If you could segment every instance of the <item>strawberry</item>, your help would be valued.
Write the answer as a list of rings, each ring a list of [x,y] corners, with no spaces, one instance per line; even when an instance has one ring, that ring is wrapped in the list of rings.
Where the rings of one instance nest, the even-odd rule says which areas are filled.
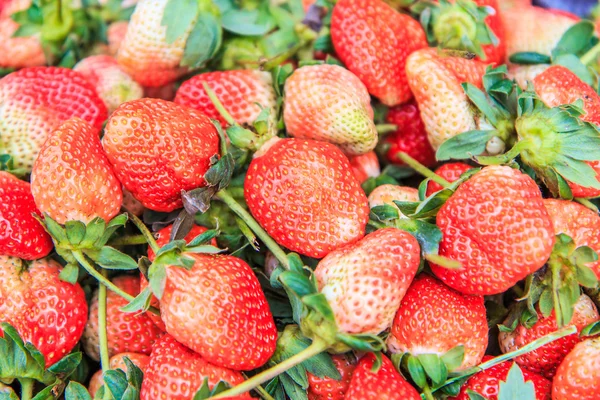
[[[428,275],[421,274],[413,281],[405,295],[394,319],[390,335],[387,342],[390,351],[397,353],[409,352],[413,355],[426,354],[435,354],[442,355],[457,346],[463,345],[465,353],[460,369],[465,369],[478,364],[484,355],[488,342],[486,313],[483,297],[461,294]]]
[[[160,302],[161,317],[165,324],[167,332],[180,342],[199,354],[210,363],[223,367],[238,370],[251,370],[264,364],[275,351],[277,332],[270,309],[259,283],[251,268],[241,259],[226,255],[185,254],[196,262],[190,270],[179,267],[171,266],[167,268],[164,292]]]
[[[584,341],[578,344],[570,351],[558,368],[552,386],[552,399],[557,400],[596,400],[600,391],[600,338],[592,338]]]
[[[123,198],[122,207],[135,215],[139,217],[144,213],[145,207],[127,190],[123,188]]]
[[[124,353],[120,353],[115,355],[110,358],[109,365],[112,370],[120,369],[127,373],[127,366],[125,363],[124,358],[126,357],[134,364],[144,372],[150,359],[148,355],[137,353],[126,352]],[[88,391],[93,398],[96,393],[104,384],[103,371],[99,370],[91,376],[88,386]]]
[[[53,130],[72,117],[79,117],[99,130],[107,117],[106,107],[93,88],[82,75],[69,69],[50,67],[34,67],[23,69],[8,75],[0,80],[0,153],[8,153],[13,157],[16,167],[30,171],[40,148]]]
[[[298,69],[286,80],[285,87],[284,120],[288,135],[296,138],[326,141],[338,145],[347,155],[357,155],[364,154],[374,149],[378,140],[378,135],[373,120],[373,111],[370,104],[370,96],[365,86],[354,74],[339,66],[335,65],[322,64],[302,67]]]
[[[110,24],[107,29],[108,52],[110,56],[116,57],[119,49],[126,35],[129,23],[128,21],[117,21]]]
[[[491,295],[503,292],[525,277],[541,268],[549,258],[554,244],[554,233],[551,220],[543,204],[539,187],[529,176],[509,167],[503,166],[490,166],[483,169],[461,185],[439,210],[435,220],[443,235],[439,248],[439,255],[458,261],[462,264],[461,268],[452,270],[432,264],[431,269],[444,283],[465,294]]]
[[[348,160],[337,147],[329,143],[310,140],[273,138],[262,147],[250,164],[244,185],[244,197],[252,214],[275,241],[293,251],[316,258],[322,258],[333,250],[358,241],[364,236],[369,213],[367,198],[353,174]]]
[[[479,394],[488,400],[498,400],[498,396],[499,386],[501,381],[506,381],[509,371],[514,363],[507,361],[482,371],[469,378],[469,379],[462,387],[459,395],[449,399],[458,400],[471,400],[467,391],[468,390]],[[552,382],[542,376],[530,371],[523,370],[524,380],[532,382],[535,388],[536,400],[550,400],[551,394]],[[485,355],[482,361],[484,362],[493,359],[493,357]]]
[[[35,205],[29,183],[20,180],[7,172],[0,171],[0,197],[2,201],[0,205],[0,254],[31,260],[47,256],[53,248],[53,243],[51,238],[40,223],[34,218],[34,214],[40,214]]]
[[[369,353],[360,360],[354,372],[344,400],[378,400],[382,399],[391,400],[419,400],[422,398],[415,389],[396,371],[391,361],[385,355],[381,355],[382,360],[381,367],[374,373],[373,368],[376,359],[373,353]]]
[[[434,172],[449,182],[453,182],[459,179],[462,174],[472,168],[470,165],[460,162],[453,163],[444,164],[437,168]],[[443,189],[441,185],[434,181],[429,181],[427,185],[426,196],[428,197],[434,193]]]
[[[128,304],[128,301],[111,291],[107,291],[107,328],[108,346],[109,356],[125,352],[134,352],[149,355],[153,344],[160,338],[164,331],[155,325],[148,316],[148,314],[134,314],[121,311],[120,308]],[[82,339],[84,349],[89,356],[96,361],[100,360],[100,353],[98,333],[98,290],[96,290],[91,300],[89,310],[89,316]],[[140,278],[136,276],[124,275],[114,278],[112,281],[116,286],[135,297],[140,293]]]
[[[394,184],[385,184],[380,186],[379,186],[372,191],[368,197],[369,205],[372,208],[376,206],[380,206],[386,204],[397,208],[396,204],[392,201],[419,202],[419,197],[418,190],[411,187],[392,185]]]
[[[508,77],[515,80],[521,89],[526,90],[529,82],[533,82],[536,77],[543,72],[549,67],[549,64],[522,65],[521,65],[512,64],[508,68]]]
[[[141,400],[167,399],[172,400],[188,400],[192,398],[202,385],[206,378],[211,388],[221,380],[233,385],[241,384],[244,380],[243,375],[239,372],[213,365],[200,355],[190,350],[178,342],[171,335],[164,335],[153,347],[151,356],[145,372],[140,395]],[[234,397],[227,398],[233,400],[248,400],[252,399],[248,393]]]
[[[374,178],[380,175],[381,171],[379,161],[376,152],[373,151],[360,155],[348,157],[354,174],[357,179],[361,184],[370,178]]]
[[[557,368],[564,358],[581,339],[578,334],[573,334],[552,342],[515,359],[518,364],[527,370],[532,371],[552,380]],[[540,314],[538,321],[529,329],[520,323],[513,332],[505,332],[501,331],[498,338],[501,350],[505,353],[518,349],[547,334],[555,332],[558,328],[554,309],[549,317],[544,317]],[[594,304],[588,296],[582,294],[574,308],[573,316],[569,325],[576,326],[579,332],[588,324],[600,320],[600,316]]]
[[[425,33],[419,23],[407,15],[401,14],[381,0],[339,0],[334,7],[331,19],[331,37],[334,48],[337,54],[350,71],[360,78],[367,88],[370,94],[376,97],[387,106],[394,106],[407,101],[413,96],[407,82],[405,67],[407,57],[414,51],[428,46]]]
[[[387,115],[387,122],[397,126],[397,130],[387,135],[383,140],[384,145],[388,147],[386,154],[386,159],[391,163],[403,166],[404,162],[398,158],[398,153],[404,152],[425,166],[432,166],[436,164],[435,153],[428,140],[426,131],[417,104],[413,101],[390,109]]]
[[[36,260],[27,265],[19,259],[0,255],[0,322],[7,322],[14,326],[25,342],[33,344],[44,356],[46,367],[53,365],[70,352],[80,339],[87,319],[87,305],[84,292],[79,284],[73,284],[62,281],[59,277],[62,268],[56,261],[47,258]]]
[[[415,238],[407,232],[394,228],[384,228],[371,233],[358,242],[333,251],[320,261],[314,272],[320,292],[324,294],[333,310],[338,327],[341,331],[349,333],[370,333],[377,334],[391,326],[395,314],[405,293],[416,273],[420,263],[420,247]]]
[[[100,142],[98,130],[79,118],[74,118],[67,121],[55,130],[41,148],[33,167],[31,178],[31,190],[37,206],[42,213],[46,213],[61,225],[70,220],[79,220],[86,223],[97,217],[108,221],[118,214],[122,203],[122,189],[107,159]]]
[[[506,54],[505,28],[501,17],[502,9],[500,4],[506,0],[473,0],[474,3],[479,6],[488,7],[493,11],[486,17],[485,22],[498,39],[498,45],[490,44],[483,46],[483,50],[485,54],[483,61],[495,64],[502,64],[505,62]]]
[[[224,126],[228,126],[227,122],[217,110],[203,88],[203,83],[207,84],[215,93],[220,101],[236,122],[242,125],[251,125],[259,115],[261,111],[261,107],[270,109],[272,114],[277,100],[273,87],[271,75],[265,71],[245,70],[236,70],[232,71],[218,71],[199,74],[188,80],[184,81],[177,91],[173,102],[196,109],[210,118],[218,120]]]
[[[89,56],[82,60],[74,66],[74,70],[82,74],[94,87],[100,97],[104,102],[110,114],[121,104],[127,101],[138,99],[143,97],[143,88],[126,73],[122,69],[113,57],[106,55]]]
[[[107,156],[117,175],[127,190],[146,207],[158,211],[171,211],[182,206],[181,191],[206,186],[204,175],[210,166],[211,158],[219,154],[219,138],[215,127],[205,115],[192,109],[163,100],[146,98],[125,103],[118,107],[111,116],[106,126],[103,143]]]
[[[411,54],[406,61],[406,72],[409,85],[417,102],[430,144],[435,150],[446,140],[460,133],[476,129],[477,125],[476,117],[471,104],[461,84],[467,82],[479,88],[482,88],[482,79],[486,69],[486,64],[482,62],[458,57],[446,56],[435,49],[422,49]]]
[[[7,17],[8,18],[0,18],[0,68],[19,68],[41,66],[46,63],[46,58],[38,35],[23,37],[12,37],[19,28],[19,24]]]
[[[350,383],[354,371],[356,367],[356,362],[353,356],[347,354],[333,355],[331,358],[342,378],[337,380],[327,377],[320,378],[307,371],[307,376],[309,385],[307,393],[308,400],[343,400]]]

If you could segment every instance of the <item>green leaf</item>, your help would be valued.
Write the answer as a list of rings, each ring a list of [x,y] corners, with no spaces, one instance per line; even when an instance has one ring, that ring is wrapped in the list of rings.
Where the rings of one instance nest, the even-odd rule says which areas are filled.
[[[221,45],[222,39],[222,30],[220,25],[215,16],[208,12],[200,14],[187,40],[183,57],[181,62],[181,66],[189,67],[193,69],[204,66],[207,62],[215,56]]]
[[[493,130],[474,130],[461,133],[445,141],[438,149],[436,153],[436,157],[438,161],[443,161],[453,159],[468,159],[475,155],[479,155],[484,153],[488,141],[493,137],[497,135],[497,132]]]
[[[60,360],[56,363],[49,367],[48,370],[54,374],[59,376],[64,379],[66,377],[70,376],[76,369],[81,362],[83,356],[81,352],[76,352],[67,355]]]
[[[44,218],[43,222],[47,230],[50,234],[55,240],[55,243],[64,243],[68,241],[65,229],[59,224],[55,221],[46,213],[44,213]]]
[[[137,262],[131,257],[113,248],[108,246],[104,246],[100,251],[98,256],[95,261],[101,266],[106,269],[123,270],[133,270],[138,268]]]
[[[600,189],[600,182],[596,179],[596,174],[593,168],[585,162],[572,159],[567,159],[566,157],[556,156],[557,160],[552,164],[557,173],[561,175],[566,180],[570,182],[575,183],[587,188],[591,188]]]
[[[80,243],[81,248],[90,248],[94,246],[104,234],[106,227],[106,222],[101,218],[95,218],[87,224],[85,231],[85,235],[84,239]]]
[[[448,371],[452,372],[460,367],[464,359],[465,349],[463,345],[460,345],[453,348],[447,352],[441,356],[442,363],[443,361],[446,366]]]
[[[399,229],[404,230],[414,236],[418,240],[422,254],[437,254],[440,241],[441,243],[442,235],[441,230],[434,224],[420,220],[400,219],[395,222],[395,226]]]
[[[107,370],[103,375],[105,385],[115,399],[121,399],[124,393],[127,388],[128,384],[125,373],[121,369],[117,370]]]
[[[376,220],[383,221],[395,219],[399,218],[399,214],[397,208],[388,204],[383,205],[375,206],[371,208],[371,214]]]
[[[598,280],[595,274],[592,269],[585,265],[577,265],[576,277],[578,282],[581,286],[588,288],[594,288],[598,286]]]
[[[172,44],[178,39],[182,37],[199,14],[200,10],[197,0],[168,0],[167,4],[165,7],[161,24],[162,26],[166,26],[166,40],[168,44]]]
[[[421,354],[417,356],[425,372],[431,379],[435,386],[440,386],[444,383],[447,378],[448,371],[445,365],[437,354]]]
[[[314,293],[316,294],[311,294],[301,297],[302,301],[305,305],[311,309],[316,311],[327,320],[331,322],[335,323],[335,315],[324,294],[320,293]]]
[[[425,371],[418,358],[413,356],[409,356],[407,363],[407,367],[412,380],[413,380],[418,387],[422,388],[427,385],[427,380],[426,376]]]
[[[260,7],[259,9],[251,10],[231,9],[222,14],[221,21],[224,29],[232,33],[243,36],[261,36],[266,34],[274,28],[275,22],[273,18],[268,12],[268,8]]]
[[[70,381],[65,391],[65,400],[93,400],[89,393],[86,387],[85,387],[79,383],[74,381]]]
[[[487,119],[493,126],[497,126],[499,117],[498,112],[490,103],[485,93],[481,90],[472,84],[468,83],[462,83],[463,90],[468,97],[471,102],[480,110]]]
[[[303,274],[291,271],[284,271],[279,276],[279,281],[286,287],[296,294],[299,298],[303,298],[305,296],[317,293],[316,289],[310,280]]]
[[[137,295],[131,302],[124,306],[119,309],[123,312],[129,313],[141,311],[146,311],[149,307],[151,302],[152,292],[149,287],[147,287]]]
[[[595,336],[599,334],[600,334],[600,321],[596,321],[586,326],[582,329],[580,333],[580,337],[588,337]]]
[[[540,311],[545,318],[549,317],[551,313],[554,308],[554,301],[553,297],[552,292],[551,290],[546,290],[542,292],[542,293],[539,300],[539,305]]]
[[[471,390],[472,389],[467,389],[466,392],[468,396],[469,400],[487,400],[487,398],[478,393]]]
[[[79,271],[79,266],[78,264],[68,263],[61,271],[59,275],[60,280],[73,284],[74,284],[78,281]]]
[[[532,382],[530,381],[525,382],[523,374],[517,363],[513,363],[512,367],[511,367],[507,376],[506,381],[500,381],[499,385],[498,400],[536,400],[535,388]]]
[[[590,41],[594,35],[595,25],[590,21],[586,20],[582,20],[571,26],[565,33],[564,33],[555,47],[552,51],[552,55],[553,59],[561,55],[570,54],[575,55],[581,52],[589,45]]]
[[[527,65],[550,64],[552,60],[550,56],[538,53],[532,52],[517,52],[519,53],[514,53],[509,57],[509,61],[514,64]]]

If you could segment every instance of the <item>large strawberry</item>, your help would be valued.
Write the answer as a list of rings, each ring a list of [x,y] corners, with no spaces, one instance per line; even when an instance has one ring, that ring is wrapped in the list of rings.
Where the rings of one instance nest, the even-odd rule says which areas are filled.
[[[483,297],[479,296],[464,295],[448,287],[434,278],[423,274],[416,278],[408,290],[395,317],[388,341],[388,345],[391,351],[398,353],[408,352],[416,356],[420,354],[435,354],[442,355],[457,346],[463,345],[465,349],[464,359],[460,367],[464,369],[478,364],[484,355],[488,341],[486,313]]]
[[[472,168],[471,166],[465,163],[460,162],[450,163],[444,164],[438,168],[433,172],[449,182],[453,182],[459,179],[462,174]],[[429,196],[434,193],[443,189],[443,187],[438,183],[434,181],[429,181],[427,185],[426,196]]]
[[[554,233],[551,220],[543,204],[539,187],[529,176],[509,167],[503,166],[491,166],[483,169],[461,185],[441,208],[437,215],[436,222],[443,235],[439,248],[439,254],[462,263],[461,268],[452,270],[431,264],[432,271],[446,284],[462,293],[485,295],[501,293],[525,277],[541,268],[549,258],[554,242]]]
[[[331,20],[331,36],[336,53],[344,63],[365,85],[370,93],[386,105],[393,106],[408,101],[412,96],[406,77],[405,67],[407,56],[414,51],[428,46],[424,31],[418,22],[407,15],[401,14],[381,0],[340,0],[335,4]]]
[[[71,117],[79,117],[99,130],[107,117],[106,107],[93,88],[82,75],[69,69],[50,67],[33,67],[23,69],[8,75],[0,80],[0,153],[8,153],[13,157],[16,167],[30,171],[37,154],[51,132]]]
[[[149,362],[146,368],[139,399],[145,400],[167,399],[172,400],[191,400],[202,385],[207,378],[210,389],[222,380],[234,386],[244,381],[243,375],[239,372],[213,365],[201,356],[179,343],[171,335],[164,335],[153,347]],[[247,393],[234,397],[227,398],[233,400],[248,400],[253,399]]]
[[[59,277],[61,266],[57,262],[47,258],[34,261],[27,265],[19,259],[0,255],[0,322],[7,322],[14,326],[25,342],[32,343],[44,356],[46,367],[53,365],[70,352],[80,339],[87,319],[87,304],[83,290],[79,285],[62,281]]]
[[[394,228],[384,228],[371,233],[358,242],[333,251],[320,261],[314,273],[318,283],[319,290],[324,294],[332,308],[339,330],[349,333],[379,333],[391,326],[395,314],[405,293],[413,279],[420,264],[420,248],[418,242],[410,233]]]
[[[364,154],[374,149],[378,140],[378,136],[373,119],[373,111],[370,104],[370,96],[365,86],[354,74],[339,66],[325,64],[321,65],[305,66],[298,69],[286,80],[285,87],[284,120],[288,134],[293,137],[303,139],[321,140],[336,144],[348,155],[355,155]]]
[[[551,379],[554,375],[558,366],[569,352],[581,339],[577,333],[552,342],[526,354],[518,357],[514,360],[522,367]],[[499,337],[500,348],[505,353],[518,349],[545,335],[557,331],[558,327],[554,310],[551,315],[547,317],[540,316],[539,320],[529,329],[520,323],[513,332],[500,332]],[[588,296],[582,295],[574,307],[573,316],[569,325],[576,326],[579,332],[587,325],[600,319],[598,312],[594,304]]]
[[[597,400],[600,392],[600,338],[592,338],[584,341],[576,345],[573,349],[565,358],[559,367],[554,378],[552,386],[552,400]]]
[[[340,380],[336,380],[326,376],[322,378],[307,372],[307,376],[309,385],[307,395],[309,400],[344,400],[345,395],[350,383],[354,371],[356,367],[356,361],[354,356],[350,354],[342,354],[340,355],[333,355],[331,358],[341,376]]]
[[[219,137],[215,127],[205,115],[193,109],[163,100],[147,98],[124,103],[115,110],[108,121],[103,139],[103,146],[117,176],[123,184],[145,207],[158,211],[171,211],[182,206],[181,191],[206,186],[204,175],[210,166],[211,158],[219,154]]]
[[[333,250],[359,240],[364,236],[369,212],[367,199],[354,176],[347,158],[337,147],[329,143],[310,140],[273,138],[262,147],[250,164],[244,185],[244,197],[252,214],[271,236],[280,244],[294,251],[316,258],[322,258]]]
[[[352,376],[349,388],[346,393],[345,400],[378,400],[382,399],[391,400],[420,400],[421,396],[418,393],[395,369],[392,363],[385,355],[381,355],[381,366],[375,372],[373,369],[376,359],[375,354],[369,353],[360,360]]]
[[[34,202],[29,183],[20,180],[7,172],[0,171],[0,213],[0,254],[31,260],[44,257],[52,250],[53,246],[52,240],[40,223],[34,218],[34,214],[39,214]]]
[[[97,217],[109,221],[119,212],[122,202],[122,189],[108,161],[101,144],[98,129],[78,118],[72,118],[57,128],[43,145],[33,167],[31,178],[31,190],[37,206],[42,213],[46,213],[56,221],[62,224],[70,220],[79,220],[86,223]]]

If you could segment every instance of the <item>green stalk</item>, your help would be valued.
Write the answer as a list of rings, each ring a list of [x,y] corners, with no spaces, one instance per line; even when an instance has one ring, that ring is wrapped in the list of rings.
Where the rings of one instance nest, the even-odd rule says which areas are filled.
[[[427,383],[426,383],[424,387],[422,389],[422,395],[425,399],[426,400],[435,400],[435,398],[432,393],[431,389]]]
[[[376,130],[379,135],[384,134],[392,132],[395,132],[398,128],[398,126],[394,124],[380,124],[376,125]]]
[[[144,244],[148,243],[144,235],[132,235],[130,236],[123,236],[112,240],[107,243],[107,245],[112,247],[117,246],[137,245]]]
[[[435,254],[427,254],[423,257],[428,261],[446,269],[450,269],[454,270],[462,268],[462,264],[458,261],[450,259],[446,257]]]
[[[19,382],[21,386],[21,400],[31,400],[33,396],[33,392],[35,384],[34,380],[30,378],[20,378]]]
[[[62,0],[56,0],[57,7],[57,18],[59,23],[61,24],[63,23],[62,6]]]
[[[258,385],[254,390],[256,391],[263,400],[276,400],[260,385]],[[248,378],[244,375],[246,379]]]
[[[584,198],[576,198],[573,200],[592,210],[597,213],[599,211],[597,206],[588,199]]]
[[[105,285],[101,284],[99,285],[98,304],[98,330],[100,353],[101,368],[104,375],[110,368],[107,331],[107,290]],[[104,396],[104,400],[109,400],[110,396],[109,391],[105,389]],[[106,271],[102,269],[102,276],[106,279]]]
[[[202,82],[203,87],[213,104],[221,116],[226,120],[229,125],[235,125],[236,123],[234,119],[231,115],[225,108],[218,98],[213,90],[209,86],[206,82]]]
[[[580,59],[580,60],[584,65],[588,65],[596,59],[600,53],[600,43],[599,43],[595,45],[583,55]]]
[[[420,174],[434,181],[442,186],[442,187],[447,188],[452,184],[440,176],[436,174],[431,170],[404,152],[399,152],[401,153],[397,153],[397,157]]]
[[[157,254],[160,249],[156,241],[156,240],[146,225],[134,214],[128,211],[128,215],[131,220],[136,226],[141,233],[145,238],[152,250]]]
[[[269,369],[265,370],[240,384],[219,394],[208,399],[219,399],[237,396],[247,392],[283,373],[293,367],[325,351],[330,345],[321,339],[315,339],[309,347]]]

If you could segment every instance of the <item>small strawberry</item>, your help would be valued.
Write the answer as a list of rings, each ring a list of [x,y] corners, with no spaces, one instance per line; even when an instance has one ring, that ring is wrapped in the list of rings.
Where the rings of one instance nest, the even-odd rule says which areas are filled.
[[[348,160],[337,147],[329,143],[310,140],[273,138],[262,147],[250,164],[244,185],[244,197],[252,214],[275,241],[293,251],[316,258],[321,258],[336,249],[359,240],[364,236],[369,212],[367,198],[353,174]]]
[[[108,221],[118,214],[122,203],[122,189],[108,161],[100,142],[98,130],[79,118],[73,118],[64,123],[55,130],[41,148],[33,167],[31,178],[31,190],[37,206],[42,213],[46,213],[61,225],[70,220],[79,220],[86,223],[97,217]]]
[[[307,372],[307,376],[309,385],[307,393],[308,400],[343,400],[350,383],[354,371],[356,367],[356,362],[353,356],[348,354],[334,355],[331,358],[342,378],[337,380],[327,377],[320,378]]]
[[[584,341],[576,345],[565,358],[559,366],[553,381],[552,388],[552,400],[597,400],[600,392],[600,338],[592,338]]]
[[[7,172],[0,171],[0,216],[0,254],[30,260],[41,258],[47,256],[53,248],[53,243],[51,238],[40,223],[34,218],[33,214],[40,214],[35,205],[29,183],[20,180]]]
[[[79,341],[87,319],[87,304],[84,292],[78,283],[74,284],[62,281],[59,277],[62,267],[56,261],[47,258],[34,261],[27,265],[19,259],[0,255],[0,322],[7,322],[14,326],[25,342],[33,344],[44,356],[46,367],[50,367],[60,360],[72,350]]]
[[[139,217],[144,213],[145,207],[127,190],[123,188],[123,198],[122,207],[135,215]]]
[[[331,37],[336,53],[351,72],[360,78],[370,93],[387,106],[393,106],[408,101],[412,96],[407,80],[405,69],[407,57],[414,51],[428,46],[425,33],[419,23],[407,15],[401,14],[381,0],[339,0],[334,7],[331,19]]]
[[[554,244],[554,233],[551,220],[543,204],[539,187],[529,176],[509,167],[503,166],[490,166],[483,169],[461,185],[439,210],[435,220],[443,235],[439,248],[439,255],[461,262],[462,267],[458,269],[448,269],[432,264],[431,269],[444,283],[465,294],[489,295],[503,292],[525,277],[541,268],[549,258]]]
[[[354,174],[357,179],[361,184],[370,178],[374,178],[380,175],[381,171],[379,161],[376,152],[373,151],[360,155],[348,157]]]
[[[383,140],[384,146],[387,146],[386,159],[391,163],[403,166],[404,162],[398,158],[398,153],[406,153],[417,161],[426,166],[432,166],[436,164],[435,152],[428,140],[426,131],[417,104],[413,101],[390,109],[387,115],[387,122],[397,126],[397,130],[387,135]]]
[[[398,208],[394,202],[394,201],[413,202],[419,202],[419,197],[418,190],[411,187],[392,185],[394,184],[385,184],[375,188],[368,197],[369,205],[372,208],[376,206],[380,206],[386,204]]]
[[[155,325],[148,316],[148,314],[134,314],[121,311],[120,308],[128,304],[128,301],[111,291],[107,291],[106,320],[109,356],[125,352],[134,352],[149,355],[153,344],[165,332]],[[96,290],[90,302],[89,317],[82,338],[83,347],[89,357],[99,362],[100,356],[98,329],[98,290]],[[115,278],[111,281],[118,287],[127,293],[135,297],[140,293],[140,278],[136,276],[124,275]]]
[[[41,43],[39,35],[23,37],[12,37],[19,30],[19,24],[8,17],[6,18],[0,18],[0,68],[19,68],[41,66],[46,64],[46,58]]]
[[[549,379],[553,378],[557,368],[564,358],[581,339],[578,334],[573,334],[552,342],[515,359],[518,364],[524,368],[544,376]],[[503,353],[514,351],[543,336],[558,330],[554,309],[549,317],[539,316],[539,320],[529,329],[520,323],[513,332],[505,332],[501,331],[498,338],[501,349]],[[574,307],[573,316],[568,326],[576,326],[579,333],[588,324],[600,320],[600,316],[594,304],[588,296],[582,295]]]
[[[116,57],[121,44],[125,38],[127,32],[129,21],[117,21],[110,24],[107,29],[107,39],[108,43],[109,55]]]
[[[444,164],[436,169],[434,172],[449,182],[453,182],[459,179],[462,174],[472,168],[470,165],[460,162],[453,163]],[[429,181],[427,185],[426,196],[428,197],[434,193],[443,189],[439,183],[433,181]]]
[[[111,113],[122,103],[143,97],[143,88],[128,75],[119,65],[113,57],[106,55],[98,55],[85,58],[76,64],[73,69],[84,76],[96,90],[101,99],[104,101],[109,113]]]
[[[462,387],[459,396],[449,398],[455,400],[469,400],[473,398],[469,396],[468,390],[479,394],[488,400],[498,400],[498,396],[499,386],[501,381],[506,381],[509,371],[514,363],[507,361],[482,371],[472,376],[468,380]],[[531,381],[535,388],[536,400],[550,400],[551,396],[552,382],[542,376],[530,371],[522,370],[525,382]],[[482,361],[484,362],[494,358],[486,355]]]
[[[146,98],[125,103],[121,105],[114,111],[106,125],[103,143],[107,156],[123,186],[128,190],[146,207],[156,211],[171,211],[182,206],[181,191],[206,186],[204,175],[210,166],[211,158],[219,154],[219,137],[215,127],[206,116],[195,110],[163,100]]]
[[[448,287],[436,279],[422,273],[414,281],[408,289],[394,320],[387,344],[390,350],[395,353],[409,352],[413,355],[426,354],[433,354],[442,355],[457,346],[464,346],[465,356],[459,369],[465,369],[477,365],[481,360],[485,352],[488,342],[488,330],[483,297],[462,294]]]
[[[364,84],[351,72],[337,65],[322,64],[302,67],[298,69],[286,80],[285,87],[284,120],[288,134],[293,137],[301,139],[309,139],[329,142],[338,145],[347,155],[357,155],[364,154],[374,149],[378,140],[378,136],[373,119],[373,111],[370,104],[370,96]]]
[[[336,323],[341,331],[349,333],[370,333],[377,334],[391,326],[395,314],[405,293],[413,279],[420,264],[420,248],[418,242],[410,233],[394,228],[384,228],[371,233],[358,242],[333,251],[320,261],[314,272],[320,292],[325,295],[335,315]]]
[[[352,376],[351,382],[344,398],[346,400],[420,400],[421,396],[418,393],[395,369],[391,361],[385,355],[381,354],[382,362],[380,368],[375,372],[372,370],[376,360],[375,354],[369,353],[360,360]]]
[[[125,356],[143,372],[145,371],[150,359],[149,355],[138,353],[127,352],[121,353],[115,355],[110,358],[109,365],[112,370],[120,369],[127,373],[127,366],[124,360]],[[104,384],[103,371],[99,370],[92,376],[88,385],[88,391],[93,398],[96,393]]]
[[[233,386],[244,382],[244,376],[239,372],[211,364],[199,354],[195,353],[179,343],[171,335],[164,335],[153,347],[151,356],[145,372],[140,395],[141,400],[167,399],[172,400],[191,400],[202,385],[204,380],[208,379],[209,388],[214,387],[221,379]],[[252,398],[248,393],[234,397],[227,398],[231,400],[251,400]]]
[[[23,168],[29,172],[40,149],[52,131],[72,117],[79,117],[99,130],[108,116],[106,107],[93,88],[82,75],[69,69],[50,67],[35,67],[18,70],[0,79],[0,153],[8,153],[14,158],[15,168]]]

